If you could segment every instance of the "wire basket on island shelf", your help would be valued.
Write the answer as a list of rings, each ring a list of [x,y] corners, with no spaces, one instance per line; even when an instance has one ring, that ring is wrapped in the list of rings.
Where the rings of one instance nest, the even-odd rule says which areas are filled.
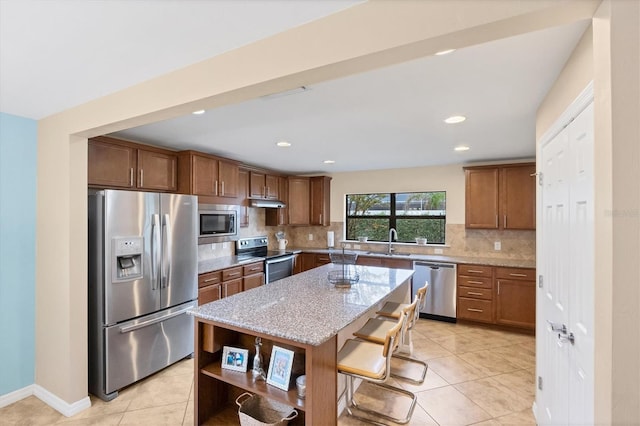
[[[336,287],[342,287],[346,288],[352,285],[357,283],[359,279],[359,275],[356,271],[352,271],[348,269],[342,268],[343,269],[333,270],[328,273],[328,281]]]

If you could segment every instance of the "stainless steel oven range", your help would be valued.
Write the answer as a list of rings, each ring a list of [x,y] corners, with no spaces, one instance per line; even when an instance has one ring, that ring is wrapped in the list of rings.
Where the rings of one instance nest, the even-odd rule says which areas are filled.
[[[283,278],[293,275],[293,269],[296,255],[292,251],[282,250],[268,250],[268,236],[259,236],[257,237],[241,238],[236,241],[236,254],[240,261],[258,257],[265,258],[265,283],[270,283]]]

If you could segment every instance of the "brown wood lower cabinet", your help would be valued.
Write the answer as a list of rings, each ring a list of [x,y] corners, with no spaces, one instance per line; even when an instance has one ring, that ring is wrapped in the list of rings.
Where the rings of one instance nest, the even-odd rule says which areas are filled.
[[[378,256],[358,256],[357,260],[357,264],[359,265],[384,267],[402,269],[413,269],[413,263],[411,260],[398,258],[393,258]]]
[[[482,265],[459,264],[458,268],[457,287],[457,315],[458,319],[523,328],[533,330],[535,329],[535,269],[525,268],[516,268],[494,267]]]

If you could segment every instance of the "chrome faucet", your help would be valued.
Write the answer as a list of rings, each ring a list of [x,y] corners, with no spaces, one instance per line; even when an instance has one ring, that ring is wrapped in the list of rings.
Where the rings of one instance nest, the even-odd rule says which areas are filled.
[[[392,243],[394,235],[395,235],[395,237],[396,241],[398,237],[397,232],[395,228],[390,228],[389,233],[388,253],[390,255],[391,255],[393,250],[392,245]]]

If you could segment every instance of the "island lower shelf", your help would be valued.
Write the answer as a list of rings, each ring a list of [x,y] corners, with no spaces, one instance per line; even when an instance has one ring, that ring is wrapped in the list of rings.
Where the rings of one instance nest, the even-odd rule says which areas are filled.
[[[220,362],[216,362],[208,365],[201,369],[201,373],[208,376],[247,391],[294,407],[299,410],[305,411],[305,407],[304,400],[298,398],[295,386],[288,391],[281,390],[269,385],[264,381],[257,381],[254,383],[250,367],[248,373],[240,372],[228,371],[221,368]]]
[[[195,424],[209,423],[216,415],[230,406],[238,395],[246,391],[290,406],[298,410],[299,416],[292,424],[335,424],[337,419],[337,406],[336,337],[316,346],[304,344],[207,320],[196,318],[196,345],[195,362],[197,395],[195,401]],[[264,369],[268,370],[271,349],[274,345],[294,351],[294,361],[288,392],[259,380],[254,383],[251,371],[252,361],[255,351],[253,344],[256,337],[261,337],[263,345],[261,351],[264,361]],[[249,349],[248,372],[243,372],[223,369],[221,365],[222,354],[224,345]],[[295,378],[301,374],[305,374],[307,378],[306,399],[298,399],[295,385]]]

